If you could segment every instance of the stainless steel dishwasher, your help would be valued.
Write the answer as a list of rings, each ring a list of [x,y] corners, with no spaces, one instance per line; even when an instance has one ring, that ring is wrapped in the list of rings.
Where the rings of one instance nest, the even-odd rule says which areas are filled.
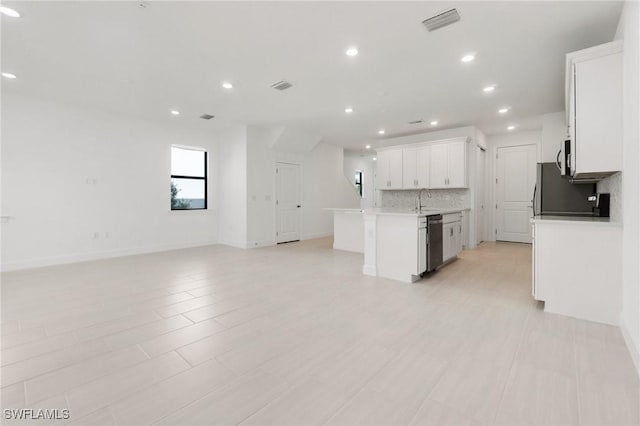
[[[434,270],[443,264],[443,224],[442,215],[427,216],[427,273]]]

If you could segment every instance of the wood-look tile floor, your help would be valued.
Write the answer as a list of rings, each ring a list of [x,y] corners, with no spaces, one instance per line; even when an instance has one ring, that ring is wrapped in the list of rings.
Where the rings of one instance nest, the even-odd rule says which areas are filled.
[[[408,284],[361,275],[362,255],[331,250],[330,238],[252,250],[215,246],[129,257],[2,274],[1,396],[3,408],[69,409],[71,419],[54,423],[139,425],[284,424],[383,424],[618,425],[639,423],[639,382],[618,328],[545,313],[530,295],[531,250],[526,244],[486,243],[477,249],[464,251],[458,260],[418,283]],[[44,420],[23,422],[3,420],[5,424],[47,424]]]

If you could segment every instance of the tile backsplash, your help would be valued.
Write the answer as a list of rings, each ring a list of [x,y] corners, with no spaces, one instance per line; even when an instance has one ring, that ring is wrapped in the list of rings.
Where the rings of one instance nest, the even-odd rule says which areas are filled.
[[[610,193],[610,220],[616,222],[621,222],[622,218],[622,200],[621,196],[622,186],[622,172],[618,172],[602,180],[597,183],[597,191],[600,193]]]
[[[422,206],[429,208],[470,208],[470,193],[469,189],[433,189],[431,190],[425,190],[422,195]],[[402,208],[413,209],[415,206],[416,197],[419,191],[415,190],[386,190],[381,192],[381,206],[384,208]]]

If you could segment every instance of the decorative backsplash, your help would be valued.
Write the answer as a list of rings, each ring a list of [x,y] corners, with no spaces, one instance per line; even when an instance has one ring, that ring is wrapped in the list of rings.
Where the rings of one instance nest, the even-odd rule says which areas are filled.
[[[622,185],[622,172],[618,172],[598,182],[597,187],[597,191],[600,193],[610,193],[610,220],[614,222],[621,222],[622,218],[622,199],[621,195]]]
[[[470,208],[470,197],[468,189],[433,189],[431,190],[425,190],[422,195],[422,203],[423,207],[432,208]],[[415,190],[398,190],[394,191],[381,191],[381,206],[384,208],[402,208],[413,209],[416,204],[416,197],[419,191]]]

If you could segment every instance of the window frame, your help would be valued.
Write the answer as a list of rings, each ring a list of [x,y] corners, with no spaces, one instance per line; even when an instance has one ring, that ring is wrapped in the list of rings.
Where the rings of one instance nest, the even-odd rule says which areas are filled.
[[[361,199],[363,196],[363,190],[362,186],[363,176],[363,172],[360,170],[355,170],[354,184],[357,189],[357,192]]]
[[[175,208],[170,204],[170,211],[183,211],[204,210],[208,210],[208,150],[200,148],[183,146],[179,145],[171,145],[172,150],[174,148],[185,150],[197,151],[203,153],[204,157],[204,176],[200,177],[201,176],[178,175],[170,174],[170,183],[175,179],[179,179],[204,180],[204,207],[194,208]],[[171,198],[169,203],[171,204]]]

